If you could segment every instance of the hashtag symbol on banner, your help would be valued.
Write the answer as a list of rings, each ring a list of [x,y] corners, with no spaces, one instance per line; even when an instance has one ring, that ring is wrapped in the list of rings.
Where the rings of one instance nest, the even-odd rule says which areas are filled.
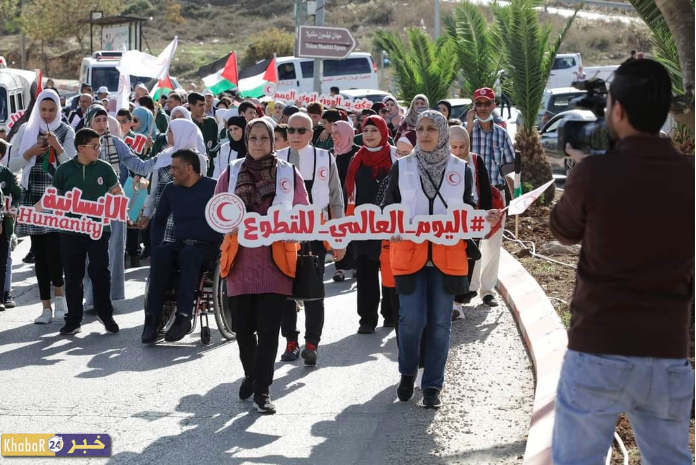
[[[484,219],[480,216],[479,216],[472,218],[472,223],[471,227],[472,231],[477,232],[479,232],[483,230]]]

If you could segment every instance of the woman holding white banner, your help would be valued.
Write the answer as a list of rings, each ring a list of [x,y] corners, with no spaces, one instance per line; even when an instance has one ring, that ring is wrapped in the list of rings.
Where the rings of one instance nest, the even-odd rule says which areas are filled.
[[[129,171],[140,176],[146,176],[152,172],[157,162],[157,157],[144,161],[134,154],[121,139],[111,134],[109,128],[109,118],[106,110],[102,105],[96,104],[89,108],[84,118],[85,126],[97,132],[101,137],[101,148],[98,157],[111,165],[119,179],[121,186],[125,185],[129,177]],[[109,243],[109,269],[111,273],[111,301],[125,299],[125,260],[124,255],[126,243],[126,224],[121,222],[112,221]],[[93,308],[93,301],[92,282],[86,274],[84,282],[85,308]]]
[[[467,292],[467,263],[468,243],[462,240],[451,246],[436,244],[426,241],[418,244],[396,236],[391,240],[391,264],[400,301],[399,318],[399,370],[402,378],[396,393],[400,401],[406,402],[412,398],[418,368],[421,338],[424,327],[428,334],[423,377],[421,384],[423,391],[423,405],[427,408],[440,408],[440,397],[449,347],[452,309],[455,295]],[[382,205],[401,203],[409,207],[411,221],[415,216],[445,214],[449,205],[474,204],[471,195],[473,184],[471,171],[467,165],[450,153],[448,123],[442,114],[428,109],[419,115],[416,127],[417,145],[411,155],[397,160],[392,169]],[[490,211],[487,221],[494,221],[501,213]]]
[[[74,144],[75,133],[72,127],[61,121],[61,107],[58,95],[54,90],[45,90],[38,95],[28,121],[20,127],[16,135],[19,149],[10,159],[8,168],[14,173],[21,171],[22,198],[19,205],[32,207],[39,202],[45,191],[50,186],[58,164],[67,162],[77,153]],[[34,322],[38,324],[48,324],[54,319],[62,323],[67,310],[67,303],[64,296],[63,285],[64,285],[59,236],[57,232],[49,228],[19,223],[17,229],[18,234],[29,234],[35,256],[35,269],[43,308],[42,313]],[[55,290],[55,315],[52,310],[50,299],[50,287],[52,283]]]
[[[275,414],[275,408],[270,399],[269,388],[272,382],[282,315],[288,297],[292,295],[297,249],[296,243],[277,242],[271,245],[254,248],[238,246],[236,232],[226,235],[222,246],[221,267],[221,276],[226,278],[226,287],[241,360],[246,375],[239,390],[240,399],[245,400],[253,395],[254,406],[260,414]],[[271,124],[263,119],[253,119],[246,127],[245,136],[248,152],[245,158],[234,160],[220,177],[215,193],[227,192],[234,193],[243,201],[247,212],[254,212],[264,216],[272,205],[282,205],[289,209],[296,205],[309,205],[309,200],[304,181],[294,166],[277,158],[274,146],[274,132]]]

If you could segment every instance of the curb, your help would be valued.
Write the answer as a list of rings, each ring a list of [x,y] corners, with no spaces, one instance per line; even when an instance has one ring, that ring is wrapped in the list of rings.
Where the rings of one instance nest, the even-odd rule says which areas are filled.
[[[536,381],[534,404],[524,457],[522,465],[552,465],[551,444],[554,420],[556,391],[563,359],[568,343],[566,329],[541,287],[516,259],[503,249],[501,251],[498,281],[498,290],[508,304],[523,336],[526,347],[533,361]]]

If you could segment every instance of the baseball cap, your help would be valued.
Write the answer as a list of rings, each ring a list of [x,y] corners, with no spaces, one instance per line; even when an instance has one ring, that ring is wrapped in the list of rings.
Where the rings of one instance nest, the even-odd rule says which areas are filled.
[[[479,99],[486,99],[491,101],[495,100],[495,95],[494,91],[490,88],[485,87],[487,88],[481,88],[475,91],[474,94],[474,100]]]
[[[109,92],[108,88],[106,86],[102,86],[98,88],[97,93],[98,94],[104,94],[102,93],[108,94]]]
[[[297,106],[291,105],[292,106],[287,106],[283,109],[283,113],[282,114],[286,116],[291,116],[296,113],[300,111],[298,107]]]
[[[213,96],[214,95],[212,91],[208,89],[204,89],[202,93],[203,96],[207,96],[209,95]]]

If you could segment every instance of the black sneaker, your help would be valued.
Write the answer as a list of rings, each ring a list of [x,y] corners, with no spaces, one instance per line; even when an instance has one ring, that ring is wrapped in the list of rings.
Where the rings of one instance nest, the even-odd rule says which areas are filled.
[[[69,321],[65,323],[65,325],[58,331],[62,335],[73,335],[81,332],[81,324],[79,323],[69,322]]]
[[[401,375],[401,381],[397,389],[397,396],[401,402],[407,402],[413,397],[414,393],[414,384],[417,376],[413,376]]]
[[[483,299],[483,304],[490,307],[496,307],[499,305],[498,304],[495,299],[492,295],[486,295]]]
[[[243,381],[240,387],[239,392],[239,398],[242,400],[246,400],[250,398],[253,394],[253,378],[247,375]]]
[[[299,346],[297,341],[289,340],[288,339],[285,352],[281,356],[281,361],[293,361],[297,360],[300,354]]]
[[[0,303],[0,312],[4,311],[6,310],[5,306],[1,301]]]
[[[158,332],[159,324],[158,318],[156,316],[146,315],[145,320],[143,331],[141,338],[142,343],[147,344],[155,343],[160,337]]]
[[[477,296],[478,292],[476,291],[469,291],[463,295],[463,299],[462,304],[469,304],[473,298]]]
[[[359,334],[371,334],[375,332],[375,328],[371,326],[365,324],[361,324],[357,332]]]
[[[27,254],[22,260],[25,263],[35,263],[35,254],[30,250]]]
[[[104,316],[98,316],[97,318],[99,322],[103,324],[108,332],[114,333],[118,333],[120,329],[118,325],[113,318],[112,315],[108,315]]]
[[[271,403],[270,394],[254,394],[253,401],[254,406],[258,413],[269,415],[275,414],[276,412],[275,406]]]
[[[440,391],[435,388],[426,388],[423,392],[423,406],[427,409],[439,409],[441,406],[440,395]]]
[[[310,343],[306,343],[305,348],[300,355],[303,359],[306,366],[316,366],[318,354],[317,353],[317,345]]]
[[[385,319],[383,325],[386,328],[394,328],[395,326],[394,321],[391,319]]]
[[[5,292],[3,298],[5,307],[8,308],[13,308],[17,305],[11,293],[7,292]]]
[[[169,342],[173,342],[181,340],[191,329],[191,320],[190,316],[177,314],[175,321],[173,325],[165,335],[165,341]]]

